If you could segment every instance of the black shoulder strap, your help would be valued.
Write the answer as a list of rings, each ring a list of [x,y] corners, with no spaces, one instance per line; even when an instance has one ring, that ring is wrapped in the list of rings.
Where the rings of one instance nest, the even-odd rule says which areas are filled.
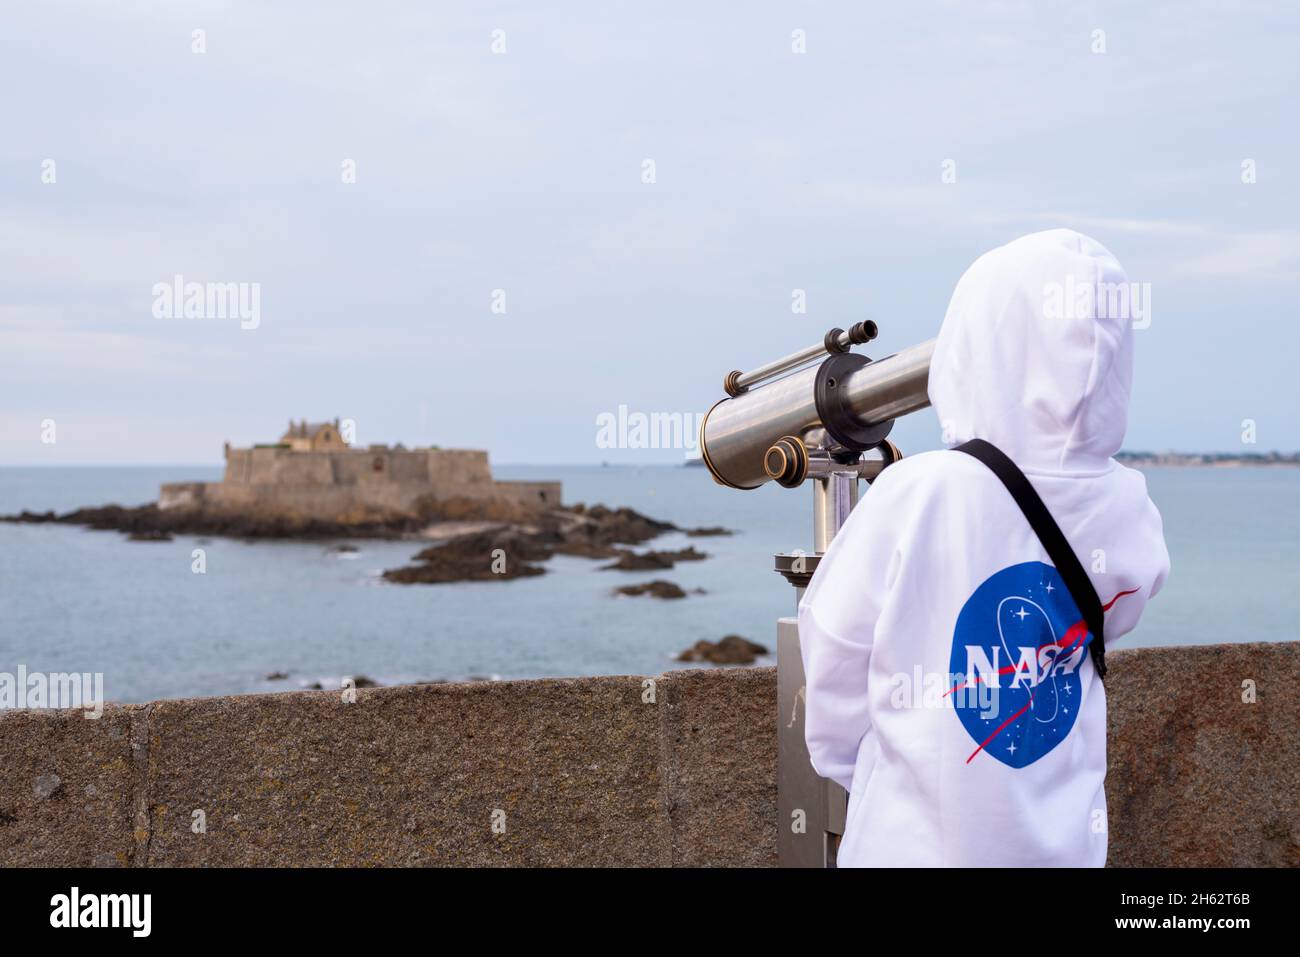
[[[1104,614],[1101,602],[1093,585],[1061,530],[1031,484],[1015,463],[993,444],[981,439],[974,439],[955,447],[955,450],[971,455],[989,468],[1008,490],[1039,539],[1065,583],[1091,634],[1090,653],[1098,675],[1104,679],[1106,672],[1104,653]]]

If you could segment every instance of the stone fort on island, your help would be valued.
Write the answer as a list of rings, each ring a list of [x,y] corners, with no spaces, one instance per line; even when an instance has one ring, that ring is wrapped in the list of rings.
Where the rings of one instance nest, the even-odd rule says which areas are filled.
[[[546,481],[501,481],[493,479],[486,451],[377,445],[351,447],[338,420],[323,423],[291,422],[279,442],[240,449],[225,445],[225,472],[221,482],[166,483],[161,488],[159,508],[197,508],[230,511],[279,511],[330,521],[358,521],[376,515],[421,514],[437,503],[456,500],[539,509],[560,505],[561,483]]]

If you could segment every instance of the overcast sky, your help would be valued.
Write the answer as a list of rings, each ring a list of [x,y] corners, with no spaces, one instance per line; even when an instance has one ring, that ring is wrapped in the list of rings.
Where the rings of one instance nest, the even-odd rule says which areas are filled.
[[[873,317],[882,329],[878,355],[935,335],[956,278],[980,252],[1029,231],[1067,225],[1096,236],[1152,291],[1152,327],[1141,332],[1128,448],[1241,450],[1242,420],[1257,422],[1259,450],[1300,448],[1299,16],[1293,3],[627,3],[153,2],[7,2],[0,13],[0,464],[219,463],[222,444],[276,440],[288,419],[354,418],[360,441],[489,448],[496,462],[679,462],[683,452],[599,449],[595,419],[604,411],[702,412],[719,397],[721,376],[817,341],[828,327]],[[155,317],[154,285],[179,274],[189,281],[259,283],[260,322]],[[909,450],[938,445],[938,425],[927,411],[895,430]],[[791,312],[793,289],[806,289],[807,313]],[[1243,161],[1254,160],[1257,182],[1242,183]],[[57,442],[42,443],[44,421],[54,420]],[[944,160],[953,160],[956,183],[942,182]],[[504,290],[505,314],[493,311],[493,290]]]

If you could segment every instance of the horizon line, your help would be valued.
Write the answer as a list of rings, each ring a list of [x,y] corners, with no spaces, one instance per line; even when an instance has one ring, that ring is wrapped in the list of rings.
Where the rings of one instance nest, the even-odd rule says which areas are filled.
[[[0,462],[0,468],[223,468],[225,462],[157,462]],[[703,462],[697,454],[677,461],[665,460],[647,462],[613,461],[511,462],[491,462],[492,467],[677,467]],[[1230,456],[1235,457],[1300,456],[1300,449],[1289,451],[1278,449],[1248,452],[1219,450],[1176,450],[1122,449],[1115,455],[1178,456]]]

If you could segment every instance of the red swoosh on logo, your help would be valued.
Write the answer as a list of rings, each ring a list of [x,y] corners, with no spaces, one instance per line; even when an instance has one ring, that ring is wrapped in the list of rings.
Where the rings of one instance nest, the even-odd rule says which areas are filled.
[[[1055,644],[1061,646],[1063,650],[1071,650],[1075,644],[1086,639],[1088,634],[1086,622],[1081,619],[1068,629],[1061,639],[1039,646],[1040,649]],[[1018,719],[1032,704],[1034,696],[1032,692],[1026,705],[1005,721],[984,740],[966,760],[967,765],[999,734],[1007,727]],[[1108,612],[1121,597],[1135,593],[1139,590],[1135,588],[1118,593],[1102,607],[1103,613]],[[999,669],[999,675],[1016,671],[1013,665]],[[966,686],[968,682],[963,682],[948,691],[945,696]],[[982,680],[982,675],[976,681]]]

